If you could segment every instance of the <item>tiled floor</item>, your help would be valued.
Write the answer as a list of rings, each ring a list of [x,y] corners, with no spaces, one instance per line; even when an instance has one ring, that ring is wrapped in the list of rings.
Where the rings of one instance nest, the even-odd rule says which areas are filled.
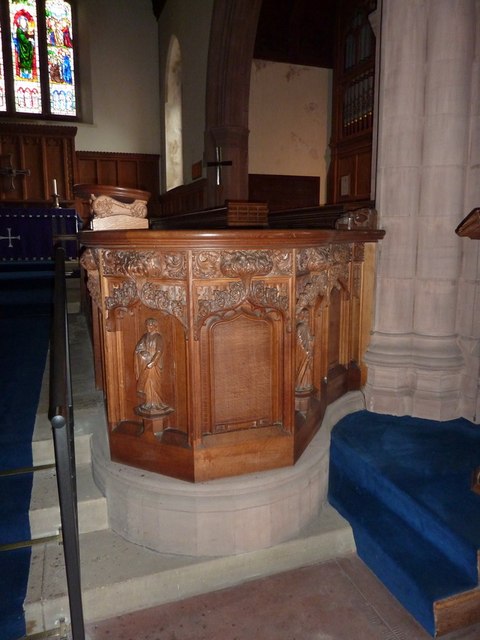
[[[355,555],[249,582],[239,586],[103,621],[87,625],[86,632],[89,640],[403,640],[428,640],[430,637],[389,593]],[[480,640],[480,624],[467,630],[443,636],[444,640]]]

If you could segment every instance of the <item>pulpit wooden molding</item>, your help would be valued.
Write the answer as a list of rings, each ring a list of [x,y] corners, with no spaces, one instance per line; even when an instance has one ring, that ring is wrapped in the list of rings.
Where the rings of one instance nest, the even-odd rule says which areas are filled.
[[[86,249],[81,261],[88,274],[88,286],[96,311],[96,346],[105,387],[110,447],[112,460],[190,481],[200,481],[293,465],[313,437],[328,404],[362,384],[362,360],[370,325],[374,247],[385,232],[373,230],[272,231],[256,230],[178,231],[127,230],[123,231],[83,231],[79,238]],[[156,352],[150,373],[142,360],[148,346]]]
[[[461,237],[468,237],[472,239],[480,239],[480,208],[474,208],[464,219],[456,229],[456,233]]]

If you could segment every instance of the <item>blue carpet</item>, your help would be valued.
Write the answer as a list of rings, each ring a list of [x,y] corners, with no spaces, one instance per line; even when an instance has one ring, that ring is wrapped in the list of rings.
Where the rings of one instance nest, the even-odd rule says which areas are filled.
[[[2,417],[0,427],[0,471],[32,466],[32,436],[47,354],[50,334],[53,284],[52,272],[47,270],[32,274],[28,269],[19,275],[16,271],[0,269],[0,376],[0,413]],[[31,553],[30,547],[9,551],[0,551],[0,639],[5,640],[15,640],[26,634],[23,607],[27,585]],[[32,473],[0,477],[0,544],[7,544],[31,539],[28,513],[32,487]]]
[[[350,523],[354,533],[358,554],[398,599],[429,632],[434,636],[433,602],[478,586],[477,551],[480,547],[480,496],[470,491],[473,470],[480,465],[480,427],[462,419],[443,422],[375,414],[362,410],[341,420],[332,431],[330,459],[329,501]]]

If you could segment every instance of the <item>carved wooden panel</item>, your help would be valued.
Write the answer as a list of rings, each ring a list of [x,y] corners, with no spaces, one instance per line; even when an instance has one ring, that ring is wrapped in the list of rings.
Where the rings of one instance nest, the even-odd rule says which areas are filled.
[[[209,359],[210,376],[206,381],[211,390],[210,424],[206,427],[216,433],[220,432],[271,426],[282,418],[279,402],[278,386],[274,377],[275,373],[281,366],[279,347],[280,341],[272,322],[242,312],[237,314],[231,319],[215,322],[208,329],[208,337],[204,346],[210,350]],[[236,362],[236,375],[234,381],[230,373],[231,362]]]
[[[82,231],[81,239],[87,247],[81,261],[88,274],[88,288],[101,320],[101,340],[97,339],[96,350],[100,350],[105,385],[111,454],[114,460],[188,480],[197,481],[290,465],[300,456],[316,432],[328,404],[350,389],[359,388],[371,290],[364,289],[365,241],[376,242],[384,233],[377,231],[311,231],[170,232],[164,231]]]

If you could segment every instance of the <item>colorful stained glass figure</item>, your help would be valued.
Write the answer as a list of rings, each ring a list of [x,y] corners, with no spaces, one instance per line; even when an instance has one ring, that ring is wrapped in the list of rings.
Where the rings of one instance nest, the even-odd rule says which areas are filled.
[[[3,49],[0,45],[0,112],[5,112],[7,107],[6,106],[5,79],[4,67],[3,56]],[[0,22],[0,44],[2,41],[2,26]]]
[[[35,0],[13,0],[9,2],[12,49],[12,54],[15,102],[15,110],[20,113],[41,113],[42,109],[38,45],[37,8]]]
[[[72,11],[70,3],[62,0],[46,0],[45,5],[48,63],[48,70],[50,94],[50,108],[52,114],[57,115],[76,116],[76,109],[74,74],[74,54],[72,22]]]

